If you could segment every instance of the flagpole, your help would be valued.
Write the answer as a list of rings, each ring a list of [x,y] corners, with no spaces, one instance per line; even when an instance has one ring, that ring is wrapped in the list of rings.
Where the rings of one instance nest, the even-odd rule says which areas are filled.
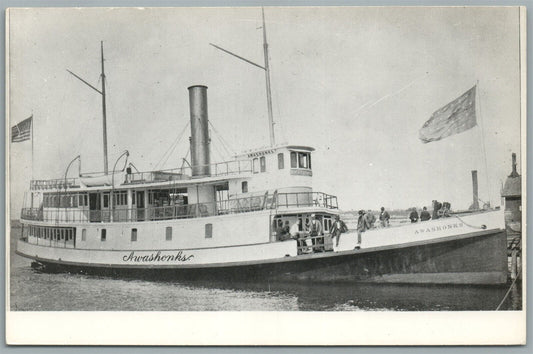
[[[33,112],[32,111],[31,120],[31,127],[30,125],[31,131],[31,180],[33,180],[34,176],[34,138],[33,134],[34,126]],[[32,199],[33,201],[33,196]]]
[[[485,142],[484,124],[483,122],[481,110],[481,102],[479,99],[479,80],[477,80],[476,83],[476,96],[477,108],[479,113],[480,129],[481,127],[482,152],[484,160],[486,180],[487,185],[487,189],[489,201],[489,205],[490,207],[491,199],[491,195],[489,177],[488,165],[487,160],[487,156]]]

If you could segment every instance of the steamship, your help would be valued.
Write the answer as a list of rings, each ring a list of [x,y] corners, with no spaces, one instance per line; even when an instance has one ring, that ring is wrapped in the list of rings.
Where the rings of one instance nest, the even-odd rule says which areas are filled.
[[[332,241],[331,232],[335,218],[340,213],[336,196],[312,189],[314,147],[275,143],[273,130],[266,32],[263,13],[264,56],[267,88],[271,144],[267,147],[246,151],[225,162],[211,163],[206,85],[188,87],[190,118],[190,164],[170,170],[137,171],[132,164],[117,160],[111,172],[107,170],[106,133],[104,129],[104,174],[79,174],[74,178],[67,178],[69,168],[76,159],[69,164],[63,178],[30,181],[29,202],[21,211],[22,234],[17,241],[16,253],[33,261],[31,265],[43,271],[69,271],[124,276],[145,276],[154,278],[205,279],[232,281],[276,281],[409,283],[498,284],[507,282],[506,237],[503,210],[481,210],[418,223],[366,230],[359,245],[357,230],[349,230],[341,235],[339,245]],[[279,231],[287,224],[298,227],[298,237],[285,239]],[[313,216],[321,225],[321,233],[311,236],[306,227]],[[96,89],[102,96],[105,128],[105,81],[102,45],[102,89]],[[118,159],[127,160],[126,152]],[[239,57],[215,45],[229,54]]]

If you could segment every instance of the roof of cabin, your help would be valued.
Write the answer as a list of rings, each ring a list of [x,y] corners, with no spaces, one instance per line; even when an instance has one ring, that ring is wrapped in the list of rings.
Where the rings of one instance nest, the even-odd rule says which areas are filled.
[[[311,152],[315,150],[313,147],[301,145],[296,145],[281,144],[273,146],[265,146],[258,148],[246,150],[235,156],[238,157],[252,157],[256,154],[263,154],[272,153],[279,150],[297,150],[302,151]]]

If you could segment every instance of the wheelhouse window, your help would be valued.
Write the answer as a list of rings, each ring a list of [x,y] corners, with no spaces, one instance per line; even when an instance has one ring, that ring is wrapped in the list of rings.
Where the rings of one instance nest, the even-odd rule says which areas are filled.
[[[102,229],[101,232],[101,241],[106,241],[106,229]]]
[[[284,169],[284,154],[282,153],[278,153],[278,169]]]
[[[291,168],[297,168],[297,154],[298,153],[290,151],[292,152],[290,153],[291,159]]]
[[[248,183],[247,181],[244,181],[241,183],[242,193],[248,193]]]
[[[108,208],[109,204],[109,196],[108,194],[104,194],[103,197],[103,206],[104,208]]]
[[[307,169],[311,169],[311,154],[307,152],[297,152],[291,151],[291,168]]]
[[[253,161],[253,173],[259,173],[259,160],[258,158],[254,158]]]

